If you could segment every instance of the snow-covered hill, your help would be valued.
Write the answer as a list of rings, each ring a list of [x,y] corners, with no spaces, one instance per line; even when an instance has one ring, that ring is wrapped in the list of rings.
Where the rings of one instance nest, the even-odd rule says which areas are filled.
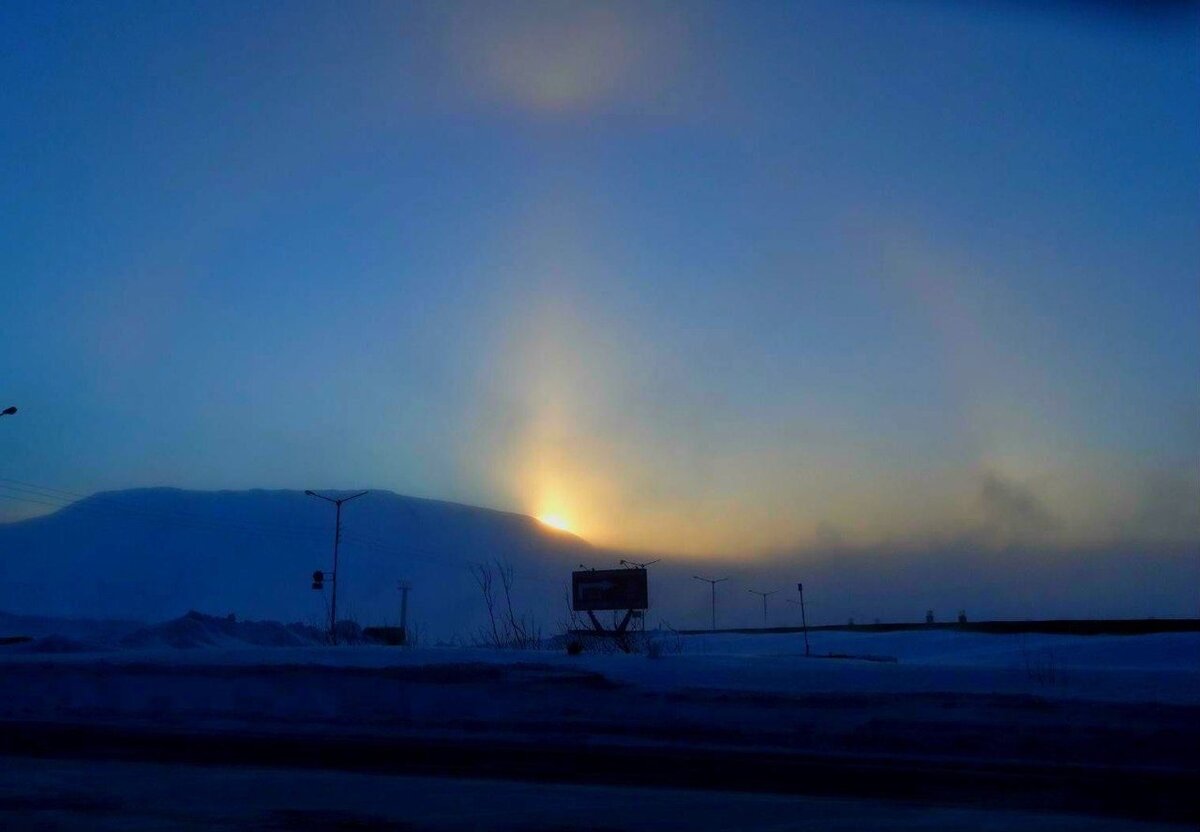
[[[45,516],[0,526],[0,609],[23,614],[148,620],[175,618],[191,608],[222,615],[318,623],[324,620],[329,593],[310,589],[312,571],[331,568],[334,507],[295,491],[231,491],[203,492],[158,488],[100,493]],[[526,516],[463,505],[374,491],[344,507],[338,618],[353,618],[364,624],[396,623],[399,613],[398,580],[412,583],[411,620],[424,625],[430,638],[469,634],[482,622],[483,608],[468,564],[502,558],[514,566],[521,605],[547,622],[562,616],[570,571],[592,550],[582,539],[551,529]]]
[[[175,619],[188,611],[325,626],[329,593],[310,590],[312,571],[331,568],[334,507],[296,491],[188,491],[162,488],[101,493],[39,518],[0,525],[0,610],[17,614],[148,622]],[[964,608],[972,619],[1163,617],[1194,615],[1195,587],[1200,584],[1200,561],[1188,547],[1114,546],[1080,550],[996,549],[965,541],[941,546],[861,549],[839,548],[773,556],[665,557],[650,568],[649,627],[704,628],[712,621],[712,595],[693,575],[730,577],[716,592],[717,621],[720,627],[760,626],[763,622],[762,598],[746,590],[782,590],[770,599],[768,625],[799,626],[796,583],[805,583],[808,621],[813,624],[922,620],[928,608],[944,621]],[[554,635],[566,619],[570,572],[583,563],[596,568],[615,568],[622,556],[650,562],[659,556],[603,550],[523,515],[374,491],[344,506],[339,618],[352,618],[364,626],[398,623],[400,579],[412,583],[409,623],[419,625],[427,642],[471,638],[484,623],[485,608],[468,566],[503,559],[516,570],[516,611],[536,617],[544,635]],[[24,626],[9,631],[31,634],[36,628]]]

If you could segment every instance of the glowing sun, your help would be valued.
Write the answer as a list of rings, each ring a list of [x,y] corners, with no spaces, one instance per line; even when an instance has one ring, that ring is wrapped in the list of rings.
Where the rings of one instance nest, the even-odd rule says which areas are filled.
[[[540,515],[537,519],[542,523],[553,528],[563,531],[569,531],[570,527],[566,519],[560,515],[552,514]]]

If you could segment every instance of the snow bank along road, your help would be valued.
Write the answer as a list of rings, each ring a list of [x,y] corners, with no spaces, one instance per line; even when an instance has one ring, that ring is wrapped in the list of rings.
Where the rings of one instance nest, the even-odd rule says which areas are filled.
[[[801,643],[789,636],[710,636],[671,641],[659,659],[624,655],[569,657],[555,652],[290,648],[262,649],[146,650],[53,654],[0,652],[0,752],[20,755],[118,757],[161,761],[305,766],[390,772],[839,795],[1078,812],[1176,822],[1200,821],[1195,784],[1200,776],[1200,636],[1191,634],[1103,638],[1057,637],[1029,638],[945,633],[831,634],[814,650],[895,655],[897,663],[804,659]]]

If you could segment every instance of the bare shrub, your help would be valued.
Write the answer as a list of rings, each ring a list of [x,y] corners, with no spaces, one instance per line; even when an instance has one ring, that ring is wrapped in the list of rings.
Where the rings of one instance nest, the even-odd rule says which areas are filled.
[[[494,575],[490,566],[480,563],[469,566],[471,573],[481,591],[489,619],[489,627],[480,631],[476,637],[476,643],[480,646],[488,646],[499,647],[503,646],[497,614]]]
[[[568,590],[565,595],[565,618],[559,621],[560,634],[565,645],[568,655],[577,656],[584,652],[588,645],[584,634],[587,628],[583,619],[573,608],[570,591]]]
[[[576,638],[580,648],[580,652],[585,652],[603,655],[614,654],[618,652],[630,652],[627,650],[623,650],[616,640],[610,634],[588,633],[584,632],[579,634]]]
[[[565,594],[565,606],[564,606],[566,617],[559,624],[559,628],[564,636],[569,637],[574,633],[591,629],[581,614],[573,609],[572,601],[569,589]]]
[[[475,646],[486,646],[496,648],[535,649],[541,646],[541,630],[533,617],[516,611],[513,598],[515,574],[511,564],[496,559],[492,564],[483,563],[471,565],[470,570],[482,594],[488,616],[488,625],[480,629],[474,640]]]
[[[1041,687],[1055,687],[1065,685],[1067,680],[1063,668],[1062,658],[1058,652],[1052,648],[1031,649],[1026,634],[1021,633],[1020,638],[1020,646],[1022,663],[1028,679]]]
[[[684,652],[684,637],[669,627],[648,635],[644,639],[646,658],[657,659],[667,655],[677,655]]]

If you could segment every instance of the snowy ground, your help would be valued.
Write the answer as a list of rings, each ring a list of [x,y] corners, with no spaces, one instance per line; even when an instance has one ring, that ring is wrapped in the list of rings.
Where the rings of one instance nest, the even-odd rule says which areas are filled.
[[[316,666],[368,669],[477,664],[535,663],[568,672],[587,671],[618,683],[659,691],[681,688],[711,688],[779,693],[851,692],[1004,694],[1114,702],[1200,704],[1200,633],[1168,633],[1140,636],[997,635],[940,630],[875,633],[824,631],[809,635],[812,658],[806,658],[802,634],[726,634],[678,636],[668,632],[647,634],[656,655],[593,654],[569,658],[562,650],[502,651],[479,648],[398,649],[375,646],[324,646],[320,632],[300,627],[192,615],[153,627],[134,629],[104,641],[77,630],[69,636],[47,633],[31,642],[0,647],[0,666],[101,666],[241,667]],[[886,661],[820,658],[828,654],[893,659]]]
[[[511,776],[543,778],[581,751],[585,777],[589,755],[634,754],[652,776],[651,759],[685,760],[732,754],[747,773],[771,754],[800,771],[818,757],[830,771],[868,763],[882,771],[936,771],[950,779],[975,771],[966,793],[983,800],[989,787],[978,785],[997,764],[1009,767],[1009,777],[1041,777],[1065,795],[1060,810],[1084,805],[1139,816],[1138,789],[1160,789],[1166,797],[1147,800],[1148,817],[1193,820],[1200,810],[1176,803],[1180,782],[1198,776],[1195,748],[1200,746],[1200,633],[1124,637],[1015,636],[943,631],[881,633],[823,632],[810,635],[812,653],[884,656],[896,661],[806,658],[801,634],[687,636],[653,633],[653,655],[593,654],[572,657],[559,650],[515,651],[315,646],[302,629],[282,634],[277,626],[193,617],[99,641],[80,633],[0,648],[0,719],[9,723],[6,753],[24,753],[43,730],[53,753],[73,754],[71,735],[52,726],[101,726],[88,742],[130,744],[119,732],[128,731],[152,759],[183,759],[154,736],[200,736],[259,739],[244,748],[258,762],[273,765],[296,750],[328,746],[329,759],[365,754],[387,768],[403,747],[434,755],[456,771],[455,754],[492,748],[544,756],[546,764],[526,763]],[[750,773],[736,787],[794,790],[795,784],[768,766],[765,783]],[[1102,781],[1127,787],[1118,807],[1087,795]],[[905,797],[905,790],[867,782],[861,797]],[[507,776],[503,766],[476,759],[493,776]],[[722,781],[701,766],[695,774],[710,785]],[[230,762],[211,749],[204,752],[216,765]],[[1045,805],[1027,794],[1026,806]]]

